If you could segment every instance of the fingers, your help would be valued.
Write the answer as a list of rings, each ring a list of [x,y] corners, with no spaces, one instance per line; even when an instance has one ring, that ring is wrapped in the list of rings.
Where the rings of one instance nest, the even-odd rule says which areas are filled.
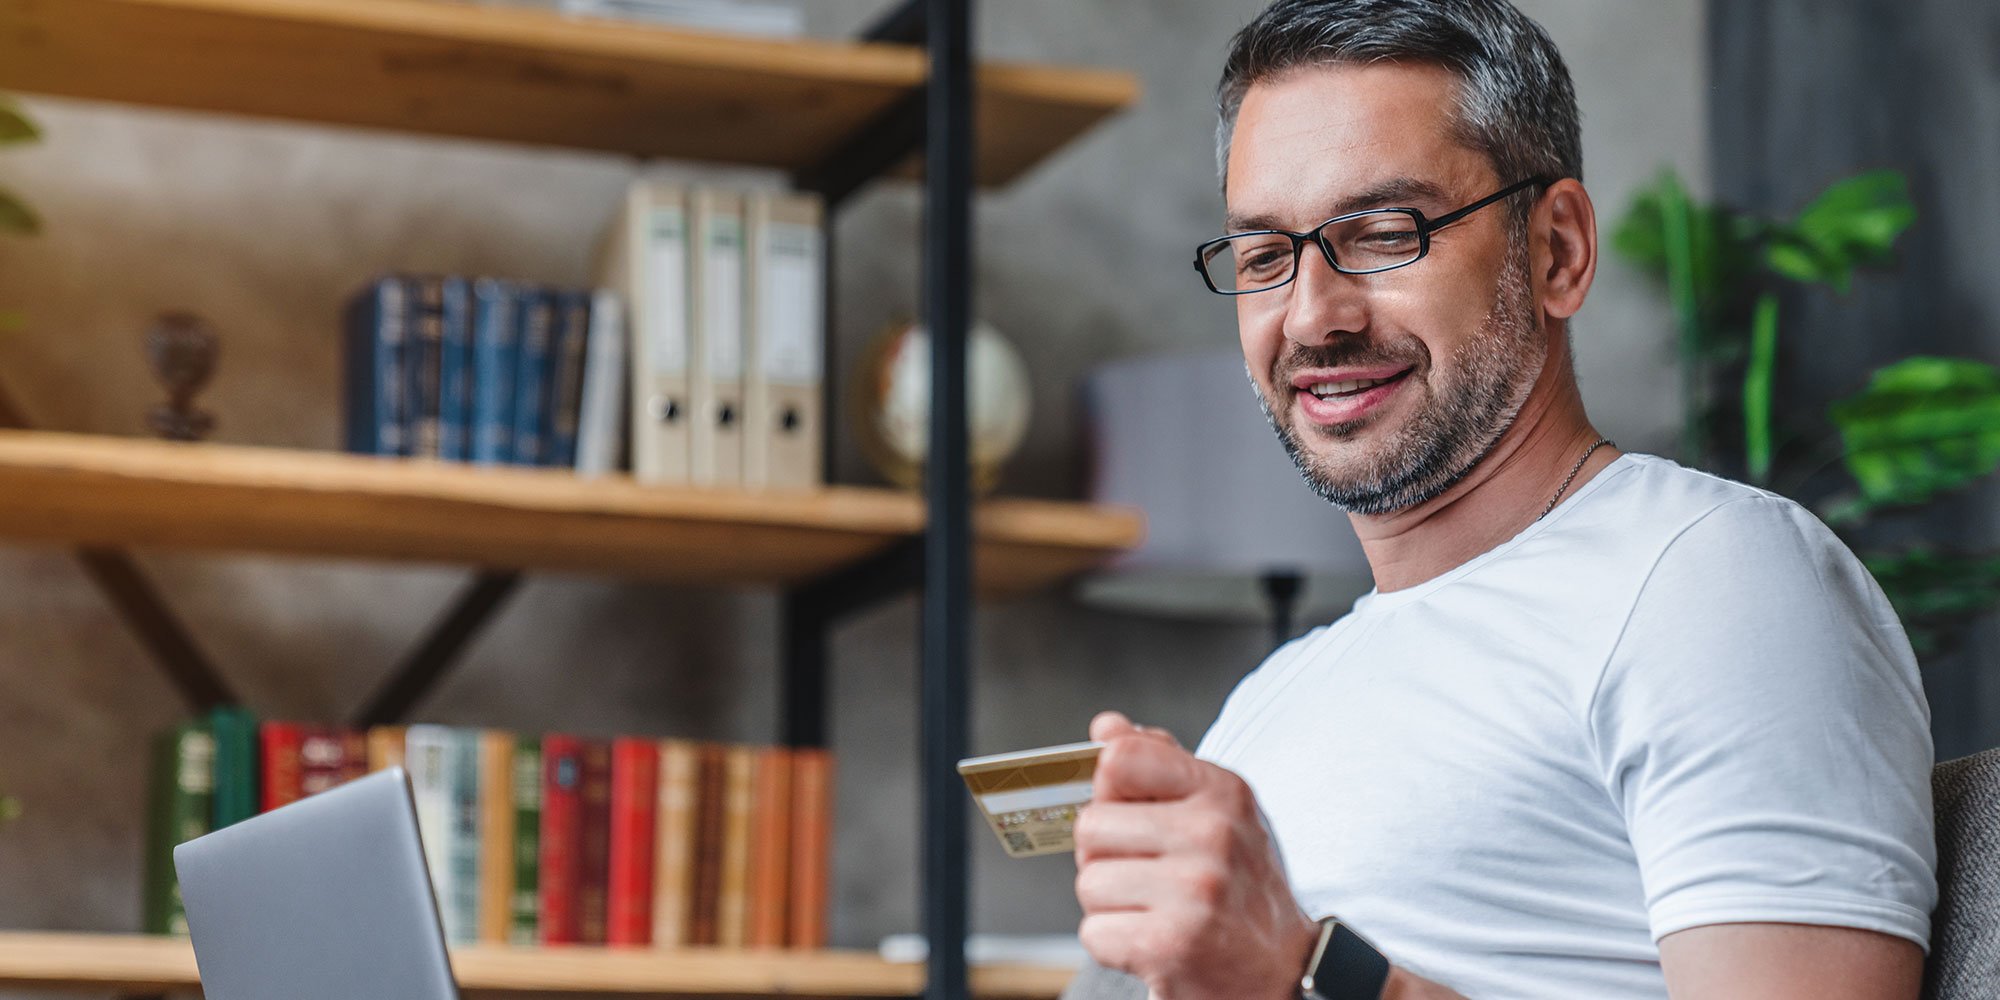
[[[1151,947],[1152,938],[1156,936],[1156,922],[1144,911],[1090,913],[1081,920],[1078,931],[1080,940],[1088,953],[1101,965],[1114,970],[1137,974],[1144,972],[1138,966]]]
[[[1131,733],[1110,739],[1099,756],[1093,778],[1093,799],[1100,802],[1173,800],[1187,797],[1199,788],[1202,763],[1170,740]]]
[[[1144,857],[1161,855],[1171,846],[1173,834],[1172,818],[1165,807],[1155,804],[1103,801],[1094,801],[1079,813],[1074,829],[1077,863],[1080,867],[1102,857]]]
[[[1172,885],[1162,872],[1162,862],[1150,859],[1109,858],[1092,862],[1079,868],[1075,881],[1076,895],[1085,912],[1091,914],[1151,909],[1171,901]]]

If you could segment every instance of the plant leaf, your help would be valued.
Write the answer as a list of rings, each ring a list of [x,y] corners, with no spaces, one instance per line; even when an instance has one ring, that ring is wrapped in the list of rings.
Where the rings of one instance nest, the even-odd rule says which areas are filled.
[[[43,137],[40,128],[30,119],[11,101],[0,97],[0,145],[7,145],[34,142]]]
[[[1863,392],[1830,406],[1829,415],[1839,430],[1846,449],[1845,463],[1860,489],[1861,499],[1870,509],[1918,504],[1992,473],[2000,464],[2000,368],[1975,360],[1917,356],[1877,370]]]
[[[1853,271],[1860,266],[1888,263],[1892,258],[1895,240],[1917,219],[1904,176],[1893,169],[1861,174],[1834,184],[1787,225],[1780,226],[1765,255],[1765,263],[1779,274],[1797,281],[1825,283],[1844,293],[1851,283]]]
[[[1684,266],[1686,285],[1682,294],[1689,293],[1702,349],[1725,337],[1733,325],[1731,315],[1747,297],[1750,277],[1758,256],[1756,244],[1761,237],[1756,222],[1719,206],[1694,202],[1675,172],[1665,169],[1652,187],[1641,190],[1612,233],[1612,248],[1641,270],[1671,284],[1677,267]],[[1681,261],[1675,261],[1675,250],[1685,247]],[[1678,234],[1669,228],[1670,219],[1676,228],[1684,226]],[[1684,304],[1675,301],[1677,312]]]
[[[1870,553],[1862,559],[1895,608],[1920,655],[1931,655],[1949,648],[1965,624],[2000,606],[2000,553],[1971,554],[1937,553],[1924,548],[1900,553]]]
[[[1775,294],[1767,292],[1759,297],[1756,304],[1750,346],[1750,358],[1743,377],[1742,398],[1746,461],[1751,481],[1762,486],[1769,482],[1774,456],[1773,414],[1776,379],[1779,308],[1779,300]]]
[[[41,227],[39,217],[22,202],[4,189],[0,189],[0,233],[12,233],[30,235],[38,233]]]

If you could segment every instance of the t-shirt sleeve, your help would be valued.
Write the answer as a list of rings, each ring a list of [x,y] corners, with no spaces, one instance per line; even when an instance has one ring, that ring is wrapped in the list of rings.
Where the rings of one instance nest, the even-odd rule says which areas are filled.
[[[1856,927],[1895,935],[1928,947],[1929,919],[1936,897],[1928,708],[1906,635],[1866,569],[1825,526],[1789,500],[1761,497],[1725,503],[1684,530],[1664,549],[1639,592],[1590,703],[1589,724],[1605,786],[1622,813],[1639,864],[1654,940],[1681,929],[1717,923],[1780,922]]]

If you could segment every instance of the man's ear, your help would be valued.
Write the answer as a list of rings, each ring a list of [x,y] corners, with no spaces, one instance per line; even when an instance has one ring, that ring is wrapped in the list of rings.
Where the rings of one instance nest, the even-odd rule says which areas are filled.
[[[1532,218],[1534,276],[1545,312],[1556,319],[1569,319],[1582,307],[1594,278],[1598,249],[1595,210],[1588,193],[1578,180],[1565,178],[1550,186],[1539,202]]]

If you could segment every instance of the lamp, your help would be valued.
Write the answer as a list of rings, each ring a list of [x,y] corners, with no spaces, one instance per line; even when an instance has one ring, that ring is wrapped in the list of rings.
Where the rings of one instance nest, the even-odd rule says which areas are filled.
[[[1145,544],[1081,583],[1078,596],[1087,603],[1127,611],[1220,621],[1269,622],[1274,646],[1292,637],[1296,616],[1331,618],[1372,586],[1372,576],[1346,515],[1310,491],[1259,409],[1240,354],[1228,351],[1126,359],[1101,366],[1089,375],[1083,388],[1094,456],[1092,499],[1141,507],[1149,526]]]

